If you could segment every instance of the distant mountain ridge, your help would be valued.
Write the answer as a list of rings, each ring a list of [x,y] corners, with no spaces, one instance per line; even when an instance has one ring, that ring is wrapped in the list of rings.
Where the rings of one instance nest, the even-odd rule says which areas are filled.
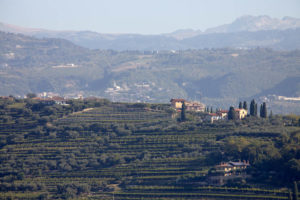
[[[212,28],[207,29],[205,32],[206,34],[213,33],[229,33],[247,31],[256,32],[254,31],[274,30],[282,30],[299,28],[300,26],[300,19],[289,17],[285,17],[281,19],[273,18],[270,17],[265,15],[261,16],[254,16],[246,15],[239,18],[238,18],[233,22],[232,23],[219,26]]]
[[[209,48],[247,48],[264,47],[282,50],[287,50],[300,49],[300,44],[296,41],[300,41],[300,19],[288,17],[280,19],[273,18],[266,16],[242,16],[231,23],[207,29],[206,31],[188,29],[178,30],[170,33],[155,35],[127,34],[107,34],[90,31],[54,31],[42,29],[25,28],[7,24],[0,23],[0,31],[22,34],[40,38],[59,38],[68,40],[80,46],[92,49],[132,50],[179,50]]]

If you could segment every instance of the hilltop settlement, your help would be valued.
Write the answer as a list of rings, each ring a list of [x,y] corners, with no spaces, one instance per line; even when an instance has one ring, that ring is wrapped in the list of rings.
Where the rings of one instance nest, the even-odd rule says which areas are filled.
[[[182,112],[184,106],[184,111],[186,111],[201,112],[206,113],[204,120],[212,123],[219,120],[234,119],[243,119],[249,116],[248,113],[247,103],[245,100],[243,104],[240,101],[239,108],[235,109],[236,108],[232,107],[231,106],[229,110],[217,109],[214,113],[212,108],[207,107],[203,104],[199,102],[193,101],[188,101],[184,99],[172,99],[170,100],[171,104],[171,107],[177,111],[178,112]],[[254,100],[251,101],[250,110],[250,115],[257,116],[257,105]],[[265,102],[261,105],[260,110],[260,117],[265,118],[267,117],[266,103]]]

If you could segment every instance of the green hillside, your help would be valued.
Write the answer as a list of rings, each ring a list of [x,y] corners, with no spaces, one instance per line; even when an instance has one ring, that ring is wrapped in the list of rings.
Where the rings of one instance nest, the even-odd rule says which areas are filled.
[[[132,51],[90,50],[76,46],[68,41],[59,39],[37,39],[21,35],[17,35],[0,32],[0,94],[22,96],[30,92],[36,93],[47,92],[52,92],[62,96],[75,97],[80,94],[84,96],[95,96],[107,98],[114,101],[133,102],[155,102],[166,103],[173,97],[199,100],[204,103],[216,107],[228,107],[242,99],[250,100],[254,96],[262,97],[275,94],[280,96],[297,97],[300,93],[299,85],[300,67],[300,51],[274,51],[269,49],[259,48],[245,50],[237,49],[211,49],[176,51]],[[300,113],[299,102],[280,102],[279,106],[273,103],[273,113]],[[282,104],[287,107],[286,111],[281,109]]]
[[[205,113],[187,113],[187,122],[177,122],[178,115],[166,104],[113,103],[103,99],[83,100],[70,100],[66,106],[58,105],[46,105],[35,100],[29,99],[0,98],[0,199],[72,199],[76,198],[101,199],[213,199],[287,199],[288,193],[288,188],[292,188],[292,181],[300,181],[299,138],[300,131],[297,116],[274,116],[269,119],[251,118],[240,121],[230,122],[226,121],[212,124],[204,122]],[[237,178],[220,185],[210,183],[209,178],[215,174],[215,166],[221,162],[233,161],[249,160],[251,167],[246,170],[247,176]]]

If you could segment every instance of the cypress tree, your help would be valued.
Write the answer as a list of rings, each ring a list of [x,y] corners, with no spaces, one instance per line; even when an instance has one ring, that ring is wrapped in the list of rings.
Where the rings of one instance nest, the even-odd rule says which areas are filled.
[[[213,108],[211,106],[210,113],[213,113]]]
[[[296,181],[294,181],[293,195],[293,200],[298,200],[298,187]]]
[[[234,107],[231,106],[228,113],[228,120],[235,120],[236,119],[236,115],[235,112]]]
[[[257,103],[255,103],[254,112],[254,116],[257,117]]]
[[[261,103],[260,108],[260,116],[262,119],[263,115],[263,105]]]
[[[245,100],[243,103],[243,109],[248,110],[247,102]]]
[[[239,102],[239,109],[242,109],[243,107],[243,106],[242,102]]]
[[[261,112],[262,116],[260,117],[267,118],[267,107],[265,102],[263,102],[262,107],[262,114]]]
[[[181,116],[180,121],[185,121],[186,120],[185,111],[185,103],[183,100],[181,112]]]
[[[250,114],[251,116],[255,116],[255,106],[256,104],[254,99],[253,99],[250,104]]]

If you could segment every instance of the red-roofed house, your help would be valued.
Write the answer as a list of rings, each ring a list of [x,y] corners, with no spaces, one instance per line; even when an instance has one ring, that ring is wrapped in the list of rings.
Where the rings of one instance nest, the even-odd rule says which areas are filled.
[[[193,111],[200,112],[204,112],[205,108],[205,105],[199,102],[194,101],[194,102],[187,101],[184,99],[171,99],[170,102],[171,102],[171,106],[178,111],[179,110],[181,110],[183,102],[185,103],[186,111]]]
[[[62,105],[66,105],[66,101],[63,97],[55,96],[50,99],[52,100],[57,104]]]
[[[171,102],[171,106],[176,109],[181,109],[182,107],[183,102],[187,101],[184,99],[171,99],[170,102]]]
[[[222,116],[222,115],[215,113],[210,113],[206,116],[205,120],[208,121],[210,121],[212,123],[215,121],[222,119],[223,119]]]
[[[195,102],[185,102],[186,110],[189,111],[204,112],[205,108],[205,105],[199,102],[193,101]]]
[[[235,109],[236,115],[239,119],[242,119],[246,117],[247,115],[247,110],[246,110],[242,108],[243,109]]]
[[[223,116],[221,117],[225,119],[226,117],[227,119],[228,111],[228,110],[221,110],[217,111],[217,114]]]

